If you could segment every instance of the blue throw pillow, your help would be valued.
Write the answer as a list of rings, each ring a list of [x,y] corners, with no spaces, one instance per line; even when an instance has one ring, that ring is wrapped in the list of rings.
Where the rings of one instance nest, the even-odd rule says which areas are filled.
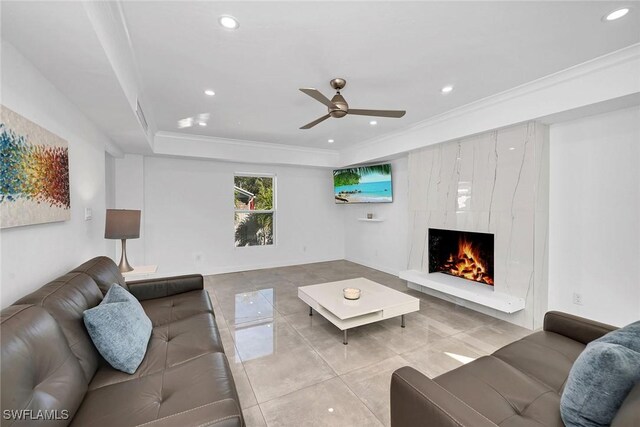
[[[636,322],[628,326],[612,332],[589,344],[576,360],[571,369],[561,399],[561,417],[567,427],[601,427],[610,425],[627,395],[636,383],[640,382],[640,352],[636,351],[640,337],[640,322]]]
[[[83,312],[84,323],[91,338],[98,351],[109,364],[116,369],[130,374],[134,373],[144,358],[152,329],[152,323],[136,298],[118,284],[113,284],[99,305]]]
[[[637,352],[640,352],[640,320],[635,322],[621,328],[608,333],[595,341],[599,342],[603,342],[621,345]]]

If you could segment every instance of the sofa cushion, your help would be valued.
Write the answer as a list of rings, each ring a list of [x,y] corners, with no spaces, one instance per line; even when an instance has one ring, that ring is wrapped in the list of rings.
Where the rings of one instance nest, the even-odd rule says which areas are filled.
[[[122,427],[139,425],[145,423],[152,425],[226,425],[242,426],[242,420],[231,372],[224,353],[211,353],[153,374],[95,389],[88,392],[79,411],[73,420],[71,426],[90,426],[95,427],[118,426]]]
[[[522,339],[497,350],[493,355],[530,376],[542,382],[560,394],[574,362],[586,346],[573,340],[552,332],[541,331],[532,334]]]
[[[104,256],[96,257],[84,263],[72,270],[72,272],[81,272],[90,276],[97,284],[103,295],[107,293],[113,283],[117,283],[125,289],[129,290],[124,278],[113,260]]]
[[[13,305],[3,310],[0,317],[1,337],[1,380],[2,385],[1,406],[3,410],[32,410],[34,414],[41,410],[56,410],[60,420],[48,422],[45,424],[66,426],[81,403],[87,388],[84,373],[78,361],[71,351],[59,326],[49,313],[39,307],[31,305]],[[10,425],[11,421],[3,419],[1,425]],[[24,426],[30,423],[16,423]]]
[[[117,284],[113,284],[99,305],[84,312],[84,322],[88,332],[95,346],[106,361],[116,369],[131,374],[135,372],[145,356],[152,329],[151,321],[146,315],[140,303],[127,291]]]
[[[640,353],[621,345],[596,340],[588,345],[582,354],[578,358],[571,370],[561,401],[561,410],[562,418],[567,426],[574,427],[598,427],[610,425],[622,403],[636,383],[640,381]]]
[[[500,359],[492,356],[485,356],[454,370],[437,377],[434,381],[491,421],[501,426],[563,426],[559,410],[559,403],[560,397],[555,390],[524,373]]]
[[[131,375],[121,372],[104,363],[98,370],[89,386],[89,390],[147,375],[152,374],[178,364],[191,360],[208,353],[224,352],[223,348],[213,315],[209,313],[201,313],[191,317],[155,327],[153,329],[145,357],[135,373]]]
[[[209,313],[213,314],[213,309],[208,295],[205,290],[187,292],[166,297],[141,301],[142,306],[155,327],[161,325],[202,313]]]
[[[76,272],[64,275],[17,301],[16,304],[31,304],[40,306],[47,310],[59,324],[71,350],[79,361],[85,375],[87,385],[96,371],[101,358],[86,330],[83,319],[83,312],[98,305],[102,299],[102,293],[92,278],[85,274]]]

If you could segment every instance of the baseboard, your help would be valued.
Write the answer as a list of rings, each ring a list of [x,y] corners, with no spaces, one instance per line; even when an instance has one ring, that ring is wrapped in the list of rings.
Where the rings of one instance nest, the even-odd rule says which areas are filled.
[[[190,274],[202,274],[203,276],[220,274],[233,273],[248,271],[300,265],[343,260],[355,263],[370,268],[387,273],[397,277],[400,270],[380,265],[375,265],[367,261],[349,257],[344,258],[340,257],[326,257],[312,260],[298,261],[292,263],[288,262],[266,263],[246,265],[242,265],[219,267],[208,269],[198,269],[196,268],[188,270],[172,271],[162,271],[142,277],[139,279],[176,276]],[[131,280],[137,280],[132,277]]]
[[[376,264],[363,260],[351,257],[345,257],[345,260],[370,268],[390,274],[395,276],[399,276],[400,269],[392,268]]]
[[[221,274],[242,272],[245,271],[258,270],[282,267],[310,264],[322,262],[326,262],[343,260],[345,258],[339,257],[325,257],[311,260],[288,262],[281,262],[244,265],[228,266],[202,269],[194,268],[190,270],[176,271],[170,272],[160,271],[152,275],[146,276],[147,278],[154,277],[165,277],[189,274],[202,274],[203,276]]]

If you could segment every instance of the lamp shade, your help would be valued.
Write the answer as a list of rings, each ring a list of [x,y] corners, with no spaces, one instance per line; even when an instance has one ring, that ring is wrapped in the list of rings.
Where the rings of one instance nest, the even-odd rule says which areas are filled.
[[[140,224],[141,210],[129,210],[107,209],[106,214],[105,237],[107,239],[130,239],[139,238],[140,230]]]

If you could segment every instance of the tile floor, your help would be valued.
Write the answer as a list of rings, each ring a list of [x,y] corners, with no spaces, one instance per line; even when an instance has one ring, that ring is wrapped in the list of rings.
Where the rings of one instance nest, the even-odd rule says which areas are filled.
[[[320,263],[209,276],[205,278],[206,288],[210,293],[222,339],[233,373],[248,427],[261,426],[389,426],[389,386],[392,371],[409,364],[432,378],[527,335],[530,331],[407,288],[406,282],[394,276],[347,261],[333,261]],[[318,314],[308,316],[308,306],[297,298],[297,286],[363,277],[421,298],[421,311],[406,315],[406,328],[400,328],[400,319],[392,319],[350,330],[348,346],[342,345],[342,333]]]

